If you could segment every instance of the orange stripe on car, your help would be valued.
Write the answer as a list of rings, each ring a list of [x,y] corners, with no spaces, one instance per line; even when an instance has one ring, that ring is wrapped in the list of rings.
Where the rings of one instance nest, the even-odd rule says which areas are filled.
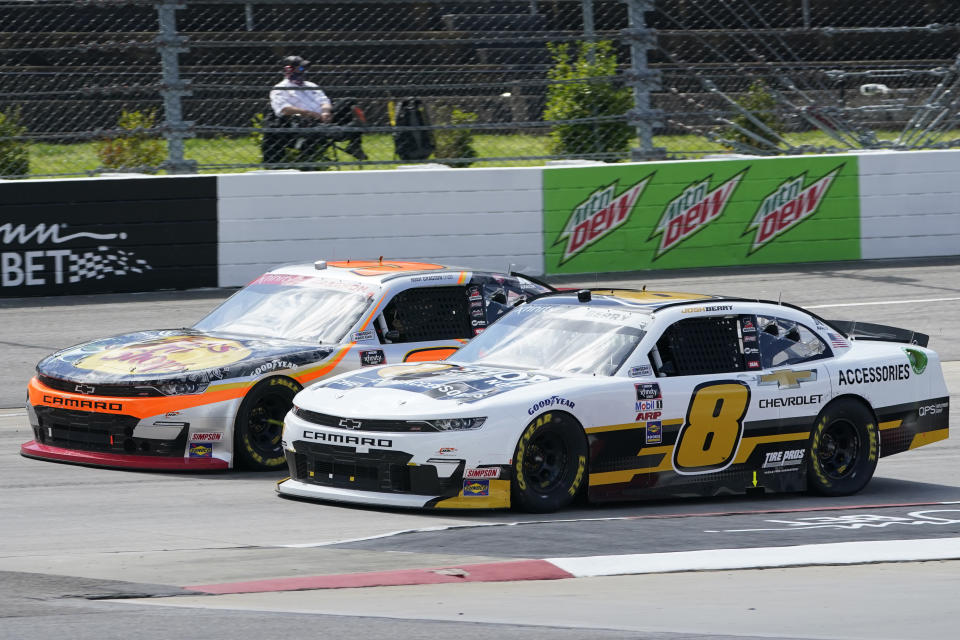
[[[360,328],[361,331],[366,329],[372,319],[375,317],[378,310],[384,299],[382,295],[380,299],[377,303],[363,324]]]
[[[411,350],[403,357],[403,362],[420,362],[438,360],[444,360],[459,349],[455,347],[431,347]]]
[[[80,410],[89,410],[93,412],[121,415],[130,415],[141,419],[174,411],[241,398],[252,384],[252,382],[192,395],[132,398],[128,397],[109,397],[78,394],[60,391],[49,388],[33,377],[28,386],[30,404]]]
[[[305,386],[307,382],[312,381],[328,373],[337,366],[350,350],[356,343],[351,342],[350,344],[344,347],[330,360],[315,368],[307,370],[294,377],[298,382]]]

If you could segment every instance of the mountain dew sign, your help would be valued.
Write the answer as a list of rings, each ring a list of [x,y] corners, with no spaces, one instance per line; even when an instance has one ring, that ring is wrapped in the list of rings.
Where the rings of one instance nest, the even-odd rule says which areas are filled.
[[[856,259],[860,257],[859,199],[857,158],[839,156],[617,165],[597,167],[549,168],[544,170],[545,267],[548,274],[575,273]]]

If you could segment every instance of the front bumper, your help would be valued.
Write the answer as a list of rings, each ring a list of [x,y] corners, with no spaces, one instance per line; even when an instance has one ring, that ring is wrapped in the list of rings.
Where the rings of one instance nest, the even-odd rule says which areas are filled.
[[[21,454],[26,457],[93,466],[147,470],[222,470],[230,467],[232,458],[231,426],[234,401],[202,403],[203,395],[137,398],[84,395],[62,391],[46,385],[35,377],[29,383],[27,409],[34,439],[21,445]]]
[[[285,451],[290,477],[278,483],[277,493],[288,496],[347,503],[407,508],[462,509],[495,509],[510,507],[510,460],[477,453],[483,448],[476,444],[484,439],[477,433],[407,433],[360,431],[319,426],[291,414],[287,416],[285,428]],[[494,477],[470,478],[471,470],[480,466]]]
[[[179,470],[184,471],[224,470],[230,467],[227,461],[215,458],[199,458],[140,456],[76,450],[41,444],[34,440],[23,444],[20,451],[24,457],[101,467],[169,471]]]

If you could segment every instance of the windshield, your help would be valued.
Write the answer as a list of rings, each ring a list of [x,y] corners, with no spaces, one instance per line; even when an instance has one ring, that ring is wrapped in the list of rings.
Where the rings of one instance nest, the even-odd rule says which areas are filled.
[[[560,372],[600,375],[613,375],[633,351],[645,333],[643,328],[650,319],[646,314],[614,308],[542,304],[535,304],[518,307],[492,325],[448,359],[455,362],[498,366],[519,367]]]
[[[372,302],[372,292],[352,290],[348,283],[343,290],[319,287],[313,278],[304,278],[299,282],[291,278],[271,281],[265,276],[239,291],[193,327],[204,331],[284,339],[300,342],[338,344]]]

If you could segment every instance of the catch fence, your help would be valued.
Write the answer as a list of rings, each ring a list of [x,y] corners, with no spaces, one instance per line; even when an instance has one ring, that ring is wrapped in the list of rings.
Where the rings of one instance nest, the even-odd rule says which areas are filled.
[[[523,165],[570,159],[608,161],[687,157],[730,152],[761,155],[841,151],[859,148],[945,148],[957,145],[960,4],[946,0],[911,3],[877,0],[869,8],[850,0],[461,0],[202,0],[0,0],[0,177],[100,174],[110,172],[216,172],[261,169],[362,169],[430,162],[459,166]],[[275,119],[267,96],[283,77],[281,59],[294,54],[312,61],[306,76],[343,108],[343,117],[329,124],[303,118]],[[407,118],[409,98],[418,100],[426,119]],[[349,145],[359,135],[361,147]]]

